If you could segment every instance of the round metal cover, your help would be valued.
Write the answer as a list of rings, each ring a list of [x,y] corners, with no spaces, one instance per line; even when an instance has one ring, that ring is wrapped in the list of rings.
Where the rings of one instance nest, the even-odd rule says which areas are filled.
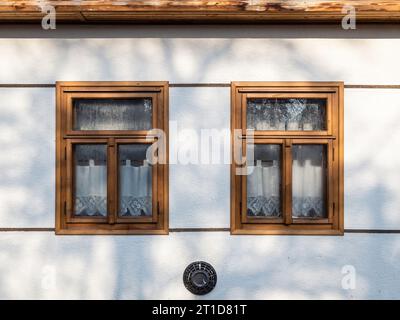
[[[196,295],[203,295],[208,293],[213,290],[217,282],[217,275],[215,270],[209,263],[201,261],[197,261],[192,263],[188,265],[184,272],[183,277],[183,281],[186,288],[192,293]]]

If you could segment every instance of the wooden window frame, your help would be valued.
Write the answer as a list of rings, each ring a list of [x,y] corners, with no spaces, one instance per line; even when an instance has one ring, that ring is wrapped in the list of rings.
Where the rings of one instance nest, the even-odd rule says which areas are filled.
[[[231,82],[231,133],[232,153],[231,176],[231,235],[247,235],[251,234],[268,235],[344,235],[343,192],[344,188],[343,147],[343,113],[344,105],[343,101],[344,89],[344,82]],[[234,161],[236,153],[241,152],[244,161],[246,154],[246,146],[249,141],[255,144],[280,144],[282,149],[281,162],[281,198],[282,218],[271,218],[247,217],[247,181],[246,175],[237,175],[236,170],[244,167]],[[252,135],[247,135],[246,122],[247,98],[275,98],[285,98],[323,98],[327,99],[326,122],[326,130],[318,131],[280,131],[254,130]],[[322,144],[327,146],[327,173],[326,190],[327,218],[321,219],[310,219],[292,218],[292,189],[291,185],[292,155],[292,147],[296,144]],[[236,150],[234,130],[240,132],[240,151]]]
[[[169,234],[168,202],[168,116],[169,86],[168,82],[56,82],[56,222],[55,232],[59,235],[122,235]],[[165,155],[157,154],[167,160],[163,163],[157,163],[152,166],[152,215],[148,217],[119,217],[118,212],[119,201],[118,197],[119,187],[118,146],[125,144],[150,144],[157,141],[157,134],[144,130],[87,130],[83,131],[73,130],[73,122],[72,101],[75,98],[151,98],[153,110],[152,117],[152,128],[162,130],[165,134]],[[74,176],[73,163],[73,144],[105,144],[107,148],[107,210],[109,214],[105,217],[79,217],[73,216],[73,185]]]

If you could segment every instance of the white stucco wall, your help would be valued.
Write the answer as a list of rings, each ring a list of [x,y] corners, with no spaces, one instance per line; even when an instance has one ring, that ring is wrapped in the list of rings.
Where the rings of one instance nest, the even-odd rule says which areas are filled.
[[[226,232],[172,233],[168,236],[56,236],[51,232],[0,232],[0,298],[193,298],[182,285],[182,273],[187,263],[200,259],[211,262],[218,273],[218,286],[206,298],[400,298],[398,274],[400,267],[397,262],[400,256],[400,234],[346,234],[342,237],[233,236]],[[85,28],[74,27],[58,29],[55,33],[44,33],[35,28],[0,30],[0,83],[53,83],[58,80],[167,80],[173,83],[229,82],[233,80],[343,80],[347,84],[398,84],[400,40],[394,35],[397,27],[386,26],[375,29],[369,27],[350,34],[333,27],[314,28],[306,26],[307,32],[291,27],[219,27],[216,32],[208,27],[179,28],[129,27],[124,29],[99,27]],[[400,229],[400,172],[397,166],[400,161],[400,130],[397,123],[400,118],[400,89],[345,89],[345,229]],[[55,92],[53,88],[0,88],[0,228],[31,227],[54,227]],[[170,165],[170,228],[200,227],[229,228],[229,165],[178,165]],[[179,134],[188,135],[187,129],[228,129],[230,121],[230,88],[170,88],[170,125],[176,125],[178,136],[171,134],[170,145],[180,144]],[[342,290],[343,265],[353,265],[358,273],[355,290]],[[189,141],[195,142],[196,136],[189,137]]]
[[[226,233],[172,233],[168,236],[151,236],[111,237],[107,236],[85,237],[55,237],[52,233],[9,233],[0,235],[0,265],[1,279],[0,294],[1,298],[28,299],[34,298],[91,299],[222,299],[363,299],[398,299],[400,243],[397,235],[346,235],[342,237],[282,237],[274,236],[264,237],[242,236],[234,237]],[[201,258],[212,263],[218,274],[217,287],[209,294],[203,297],[194,297],[182,285],[182,274],[186,265]],[[342,269],[346,264],[356,267],[356,290],[343,290],[341,284],[343,276]]]

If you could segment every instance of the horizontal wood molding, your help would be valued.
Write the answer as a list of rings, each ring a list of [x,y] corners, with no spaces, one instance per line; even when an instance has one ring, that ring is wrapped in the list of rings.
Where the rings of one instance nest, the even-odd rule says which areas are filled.
[[[172,232],[230,232],[230,228],[170,228],[169,231]]]
[[[44,15],[39,3],[49,4],[55,7],[57,15],[57,21],[61,22],[84,23],[216,23],[296,23],[316,23],[325,22],[332,23],[339,22],[345,14],[341,12],[344,5],[351,5],[356,9],[358,22],[370,22],[387,23],[400,22],[400,4],[398,0],[311,0],[307,1],[301,0],[228,0],[216,1],[194,0],[160,0],[94,1],[62,1],[58,0],[40,1],[0,1],[0,22],[33,22],[40,21]]]
[[[209,87],[214,88],[223,87],[230,88],[231,84],[229,83],[170,83],[169,86],[171,88],[186,88]],[[57,84],[45,83],[36,83],[38,84],[30,83],[22,84],[10,83],[0,83],[0,88],[55,88]],[[350,89],[400,89],[400,84],[384,85],[376,85],[370,84],[372,85],[354,84],[345,84],[343,88]]]
[[[348,89],[400,89],[400,85],[360,85],[354,84],[356,85],[345,85],[344,87]]]
[[[55,230],[55,228],[49,228],[31,227],[32,228],[26,227],[12,227],[6,228],[2,227],[4,228],[0,228],[0,232],[54,232]]]
[[[345,229],[344,232],[347,233],[351,233],[368,234],[400,234],[400,230],[394,229]]]
[[[0,88],[55,88],[56,86],[56,84],[39,84],[41,83],[35,84],[30,84],[26,83],[28,84],[0,84]]]
[[[230,89],[231,84],[229,83],[170,83],[170,87],[229,87]]]
[[[344,229],[344,233],[368,234],[400,234],[400,229]],[[180,233],[201,232],[230,232],[230,228],[170,228],[169,231],[171,233]],[[0,228],[0,232],[55,232],[55,228],[25,227],[12,227],[6,228],[2,227],[4,228]]]

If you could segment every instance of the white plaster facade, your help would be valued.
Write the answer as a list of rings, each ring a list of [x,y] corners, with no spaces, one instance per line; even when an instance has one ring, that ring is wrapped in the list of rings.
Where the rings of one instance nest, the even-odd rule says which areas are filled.
[[[37,298],[86,299],[98,298],[111,299],[196,299],[182,285],[182,274],[187,264],[200,259],[212,263],[218,274],[218,285],[205,299],[330,298],[338,299],[359,298],[400,298],[399,286],[400,233],[345,233],[344,237],[288,236],[232,236],[227,232],[181,232],[163,236],[55,236],[53,232],[0,231],[0,298],[32,299]],[[152,27],[134,26],[122,27],[82,26],[60,27],[54,31],[42,31],[39,26],[0,27],[0,84],[53,84],[57,81],[102,80],[150,80],[174,83],[224,83],[255,80],[266,81],[344,81],[346,85],[399,85],[400,63],[400,26],[381,26],[361,26],[355,31],[345,31],[335,26],[268,26],[250,27],[240,26]],[[400,230],[400,89],[368,88],[359,89],[345,88],[345,229]],[[55,212],[55,89],[50,87],[17,88],[2,86],[0,93],[0,228],[53,228]],[[178,165],[170,165],[170,228],[229,228],[230,183],[229,165]],[[172,87],[170,91],[170,121],[176,121],[178,130],[208,128],[224,129],[230,126],[230,89],[226,87]],[[353,265],[357,273],[355,289],[346,291],[342,287],[342,267]],[[171,135],[170,145],[176,143]]]

